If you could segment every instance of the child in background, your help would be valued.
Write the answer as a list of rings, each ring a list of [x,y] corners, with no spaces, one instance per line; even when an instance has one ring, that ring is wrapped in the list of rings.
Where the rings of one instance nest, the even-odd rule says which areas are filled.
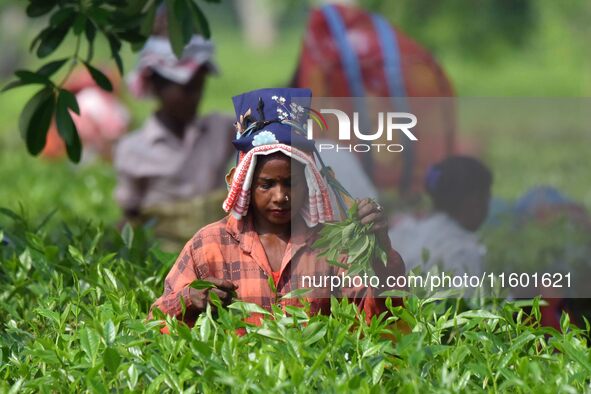
[[[130,90],[138,97],[155,96],[158,102],[158,108],[139,130],[123,138],[115,150],[115,162],[118,178],[115,196],[127,219],[142,222],[152,219],[156,220],[155,234],[163,241],[163,247],[172,251],[178,251],[188,236],[200,225],[221,217],[224,213],[208,206],[208,199],[219,201],[214,192],[224,188],[223,177],[231,155],[232,118],[218,114],[199,116],[198,109],[203,93],[207,77],[218,70],[213,60],[214,45],[200,36],[194,36],[185,49],[180,60],[176,58],[167,37],[161,36],[151,36],[140,54],[138,66],[129,79]]]
[[[425,188],[433,204],[434,212],[428,217],[423,219],[405,218],[396,223],[389,233],[394,248],[399,251],[409,269],[421,267],[424,272],[428,271],[435,265],[440,265],[442,271],[459,273],[478,274],[483,272],[485,248],[479,241],[475,233],[481,226],[487,217],[492,185],[492,173],[480,162],[473,158],[461,156],[452,156],[431,167],[427,174]],[[426,249],[428,257],[427,261],[423,261]]]
[[[327,263],[312,246],[323,223],[336,220],[337,208],[326,180],[316,164],[314,143],[291,129],[306,124],[307,110],[293,102],[292,98],[311,98],[311,90],[283,88],[258,90],[235,97],[237,139],[232,142],[239,153],[237,166],[227,177],[229,191],[223,206],[228,216],[203,228],[186,244],[177,261],[166,278],[164,293],[152,306],[179,319],[183,318],[182,303],[186,306],[185,321],[191,325],[208,304],[208,291],[216,293],[225,304],[231,302],[233,290],[240,300],[255,303],[268,310],[277,299],[301,286],[301,276],[339,275],[343,270]],[[380,206],[368,200],[359,203],[358,216],[363,224],[372,223],[378,241],[387,253],[388,263],[386,267],[380,262],[373,264],[377,276],[405,274],[404,265],[398,254],[391,248],[387,233],[387,222]],[[377,298],[372,289],[349,288],[340,290],[336,296],[351,298],[368,317],[386,311],[384,300]],[[329,313],[331,290],[326,288],[315,288],[308,300],[312,313]],[[206,280],[216,285],[214,289],[200,290],[191,288],[189,284],[198,279]],[[293,299],[280,299],[281,306],[299,303]],[[275,294],[267,282],[271,277],[277,290]],[[254,315],[250,321],[257,322],[260,316]]]

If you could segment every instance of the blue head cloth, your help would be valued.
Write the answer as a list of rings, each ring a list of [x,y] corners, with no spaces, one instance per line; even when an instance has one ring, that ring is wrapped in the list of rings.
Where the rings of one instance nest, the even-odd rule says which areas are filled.
[[[245,153],[257,146],[276,142],[288,145],[307,152],[314,152],[314,142],[307,139],[305,129],[308,117],[308,109],[311,99],[311,90],[299,88],[269,88],[249,92],[233,97],[233,101],[240,134],[233,142],[236,149]]]

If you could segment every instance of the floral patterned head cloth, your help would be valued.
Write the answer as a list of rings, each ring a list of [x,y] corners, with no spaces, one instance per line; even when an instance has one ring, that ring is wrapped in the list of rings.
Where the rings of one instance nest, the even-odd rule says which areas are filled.
[[[224,210],[239,219],[247,214],[250,201],[250,190],[258,156],[267,155],[279,152],[304,165],[305,176],[309,194],[301,213],[308,226],[312,227],[318,224],[335,220],[335,195],[331,191],[325,175],[316,162],[314,141],[307,139],[305,132],[312,92],[308,89],[280,88],[278,89],[262,89],[246,93],[233,98],[237,118],[236,127],[237,134],[233,143],[238,151],[238,163],[233,177],[229,183],[229,193],[223,205]]]

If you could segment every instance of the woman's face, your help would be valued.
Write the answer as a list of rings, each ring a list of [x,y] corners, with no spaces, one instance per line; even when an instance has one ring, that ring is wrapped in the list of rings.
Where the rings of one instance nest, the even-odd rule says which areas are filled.
[[[298,214],[303,205],[308,194],[303,165],[295,161],[292,167],[292,160],[283,154],[280,153],[261,158],[255,170],[253,181],[251,206],[256,220],[262,224],[272,226],[280,226],[289,225],[293,217]]]

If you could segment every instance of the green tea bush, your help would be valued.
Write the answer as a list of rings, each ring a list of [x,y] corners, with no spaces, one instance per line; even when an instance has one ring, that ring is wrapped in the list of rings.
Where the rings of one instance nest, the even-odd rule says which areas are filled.
[[[236,302],[229,309],[217,308],[200,316],[192,329],[175,320],[157,313],[154,321],[146,321],[149,306],[162,291],[163,279],[175,256],[160,252],[149,235],[126,227],[122,232],[82,222],[63,224],[60,230],[48,232],[38,225],[34,226],[13,213],[0,220],[2,238],[0,251],[0,392],[214,392],[394,392],[411,393],[434,392],[582,392],[590,390],[591,354],[588,347],[589,327],[576,328],[563,315],[561,332],[539,326],[539,300],[528,302],[488,302],[483,308],[463,311],[451,300],[406,298],[402,307],[389,306],[391,314],[377,317],[366,323],[353,304],[333,299],[331,316],[310,316],[306,308],[273,309],[260,327],[248,326],[242,319],[251,312],[262,311],[256,305]],[[163,319],[171,334],[162,334]],[[531,306],[531,314],[524,313],[523,306]],[[247,333],[239,336],[239,327]]]

